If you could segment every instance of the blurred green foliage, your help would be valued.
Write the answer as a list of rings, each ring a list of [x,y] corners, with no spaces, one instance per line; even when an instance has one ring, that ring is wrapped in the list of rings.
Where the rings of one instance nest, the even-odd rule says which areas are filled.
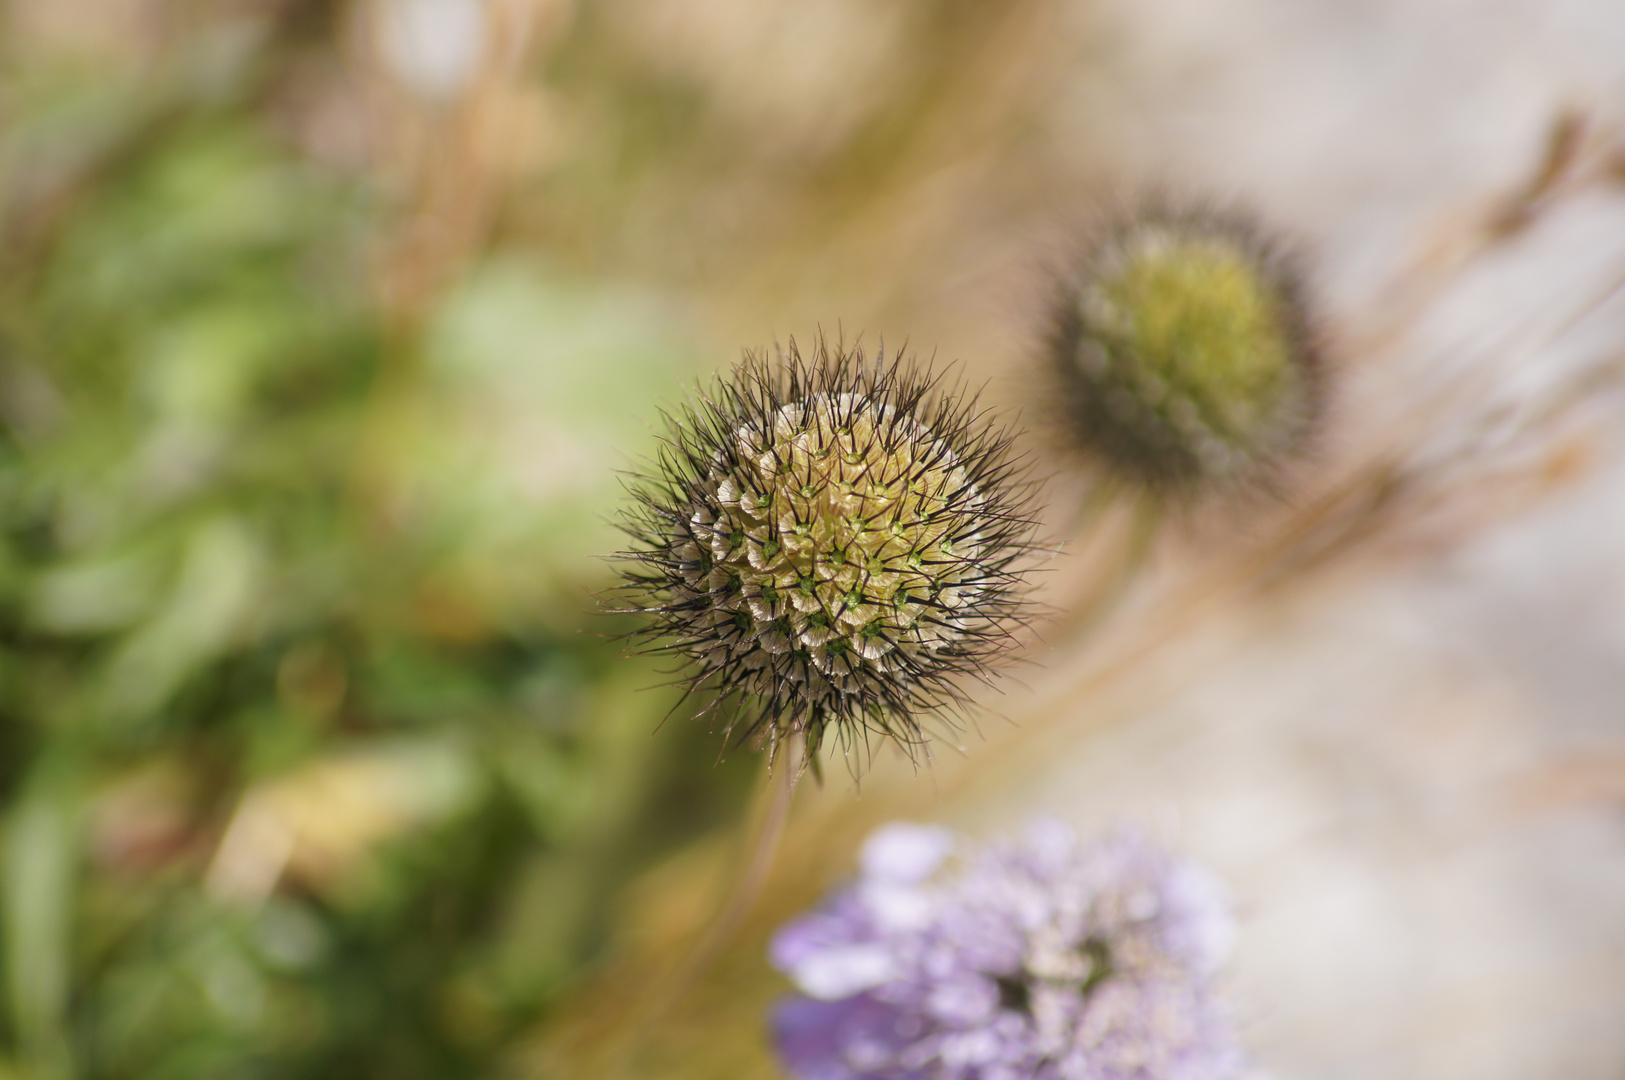
[[[626,877],[678,842],[728,818],[747,784],[749,761],[712,769],[716,746],[697,725],[673,724],[649,737],[673,702],[649,664],[621,656],[613,618],[588,615],[601,568],[583,556],[616,546],[605,524],[621,453],[647,439],[631,401],[673,391],[690,347],[659,296],[563,270],[538,252],[496,248],[403,324],[382,314],[369,281],[389,216],[367,175],[314,162],[276,126],[271,88],[300,51],[272,35],[222,65],[203,34],[202,54],[168,56],[171,74],[142,85],[7,56],[0,156],[0,906],[0,1078],[469,1077],[498,1071],[506,1048],[594,958]]]

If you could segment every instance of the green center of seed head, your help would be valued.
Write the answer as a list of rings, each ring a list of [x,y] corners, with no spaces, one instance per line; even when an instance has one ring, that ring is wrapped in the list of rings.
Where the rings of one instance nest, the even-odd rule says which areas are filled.
[[[720,504],[715,528],[727,541],[727,552],[715,560],[730,573],[726,589],[712,588],[713,604],[727,611],[739,628],[766,642],[775,633],[789,639],[788,657],[809,656],[838,687],[858,671],[891,672],[904,657],[939,648],[952,632],[900,609],[912,597],[934,596],[977,573],[975,542],[962,540],[957,553],[937,519],[948,501],[980,499],[956,455],[915,419],[894,413],[891,406],[816,397],[784,407],[805,420],[804,429],[791,439],[783,437],[784,425],[770,424],[724,478],[742,491],[762,492],[749,504],[773,503],[775,515],[756,514],[754,505]],[[760,597],[768,606],[736,598],[733,582],[743,577],[746,597]],[[887,581],[887,574],[906,575],[907,581]]]
[[[1092,300],[1085,303],[1085,316],[1117,364],[1161,382],[1169,394],[1188,400],[1212,419],[1233,415],[1238,421],[1269,408],[1289,377],[1293,344],[1280,296],[1254,256],[1235,241],[1217,237],[1183,237],[1159,229],[1132,242],[1116,271],[1097,282]]]

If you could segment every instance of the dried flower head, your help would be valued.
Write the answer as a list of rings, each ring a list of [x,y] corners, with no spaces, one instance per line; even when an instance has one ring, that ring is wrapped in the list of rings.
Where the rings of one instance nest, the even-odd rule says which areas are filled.
[[[623,596],[653,619],[644,632],[657,648],[688,660],[687,688],[742,706],[748,735],[774,742],[786,734],[803,733],[811,752],[832,725],[842,737],[876,734],[918,747],[922,714],[964,702],[960,676],[984,677],[1024,620],[1022,561],[1031,548],[1032,525],[1023,507],[1029,493],[1007,431],[996,427],[975,400],[900,354],[890,360],[820,343],[808,359],[793,344],[770,359],[750,354],[727,377],[674,418],[658,459],[632,485],[637,504],[623,525],[637,543]]]
[[[771,959],[803,992],[779,1004],[772,1021],[775,1044],[790,1073],[800,1080],[1223,1080],[1239,1075],[1243,1060],[1210,985],[1233,932],[1223,895],[1212,878],[1128,833],[1085,845],[1058,823],[1041,823],[1023,841],[976,848],[944,829],[894,823],[875,832],[862,850],[862,876],[815,911],[784,926],[771,943]]]
[[[1202,209],[1173,209],[1156,204],[1109,219],[1087,240],[1075,271],[1059,290],[1049,344],[1054,426],[1063,443],[1102,464],[1111,476],[1166,494],[1249,486],[1268,479],[1278,466],[1304,444],[1320,411],[1321,369],[1308,325],[1300,277],[1287,257],[1250,221],[1236,213]]]

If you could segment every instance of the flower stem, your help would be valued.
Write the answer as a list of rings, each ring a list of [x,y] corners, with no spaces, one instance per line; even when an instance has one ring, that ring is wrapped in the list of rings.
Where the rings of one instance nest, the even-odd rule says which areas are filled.
[[[759,898],[771,870],[787,822],[795,784],[809,763],[800,732],[789,735],[766,755],[762,780],[745,819],[739,860],[731,875],[732,886],[711,920],[685,956],[652,991],[628,1028],[632,1033],[608,1075],[616,1080],[629,1076],[652,1037],[680,1001],[701,980],[734,937]]]

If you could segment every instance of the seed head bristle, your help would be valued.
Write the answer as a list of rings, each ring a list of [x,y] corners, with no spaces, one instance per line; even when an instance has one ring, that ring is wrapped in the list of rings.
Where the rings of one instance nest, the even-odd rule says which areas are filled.
[[[804,734],[810,754],[832,727],[843,740],[893,739],[912,752],[923,744],[922,718],[964,705],[961,677],[986,678],[995,661],[1012,650],[1026,617],[1023,563],[1033,548],[1025,464],[1011,453],[1011,432],[997,426],[976,400],[899,353],[890,359],[820,342],[806,359],[792,342],[770,358],[749,352],[735,370],[672,417],[658,457],[630,485],[635,504],[622,523],[635,542],[621,595],[628,609],[647,615],[646,647],[683,658],[687,690],[712,697],[701,713],[723,706],[728,729],[742,723],[744,738],[773,743],[792,733]]]
[[[1084,243],[1081,258],[1058,288],[1048,346],[1052,427],[1065,447],[1098,462],[1111,477],[1167,496],[1211,491],[1269,485],[1282,463],[1304,447],[1321,412],[1322,367],[1308,318],[1301,276],[1290,258],[1248,218],[1234,211],[1174,207],[1155,202],[1105,220]]]

